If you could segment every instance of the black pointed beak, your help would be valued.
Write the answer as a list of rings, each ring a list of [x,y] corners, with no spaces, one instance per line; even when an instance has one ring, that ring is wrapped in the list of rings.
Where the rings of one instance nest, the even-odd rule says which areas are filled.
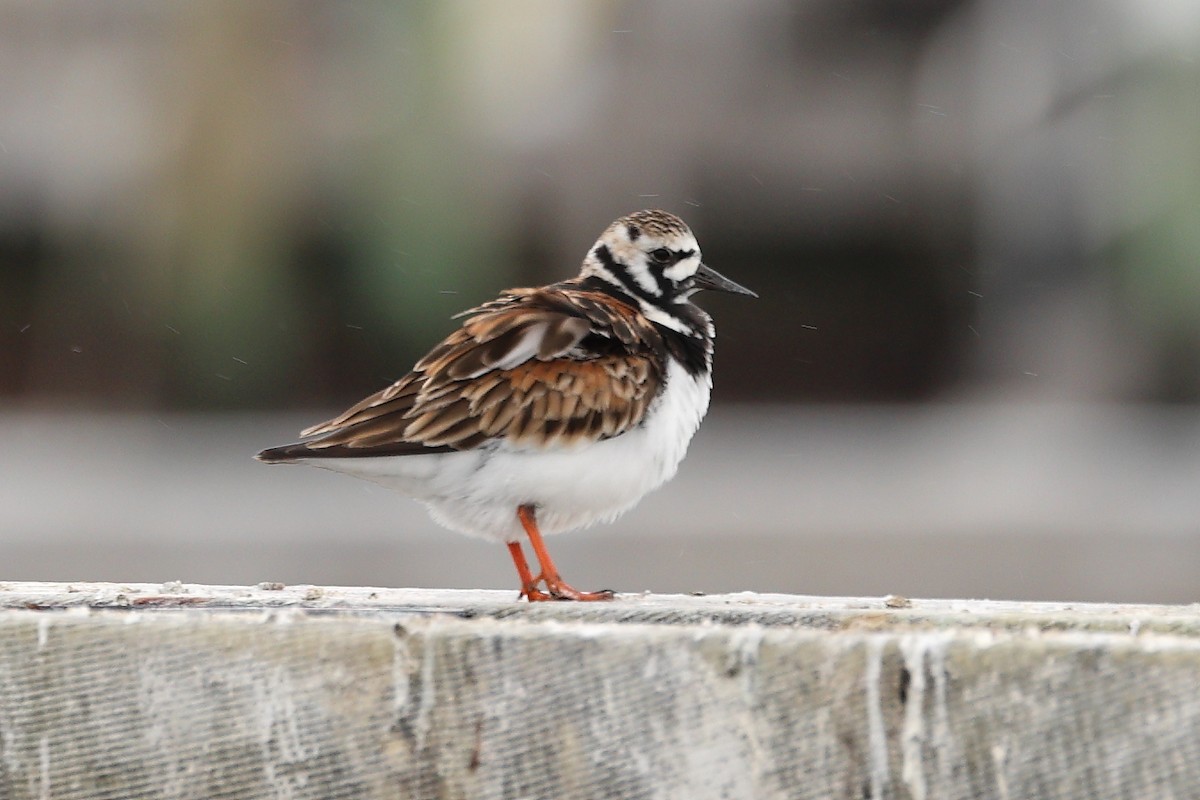
[[[725,277],[702,262],[693,277],[693,285],[699,289],[713,290],[745,295],[757,298],[757,294],[751,290]]]

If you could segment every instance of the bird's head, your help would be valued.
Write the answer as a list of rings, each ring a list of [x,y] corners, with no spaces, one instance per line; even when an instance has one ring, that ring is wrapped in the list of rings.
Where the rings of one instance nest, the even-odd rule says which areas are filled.
[[[689,227],[677,216],[661,210],[642,210],[618,219],[603,232],[584,260],[582,276],[597,278],[617,288],[635,300],[642,311],[650,319],[668,324],[661,316],[675,317],[670,306],[686,302],[698,291],[708,289],[758,297],[754,292],[730,280],[703,263],[699,246]]]

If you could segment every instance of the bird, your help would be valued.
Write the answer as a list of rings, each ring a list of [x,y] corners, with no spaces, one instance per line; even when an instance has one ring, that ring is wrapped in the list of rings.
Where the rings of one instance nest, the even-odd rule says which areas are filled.
[[[300,442],[262,450],[255,458],[266,463],[308,464],[375,482],[425,504],[434,520],[447,528],[507,545],[521,584],[518,599],[600,601],[613,599],[612,590],[580,591],[565,582],[545,546],[543,536],[613,520],[674,476],[710,404],[714,327],[711,317],[691,301],[701,289],[758,297],[704,263],[696,238],[681,218],[663,210],[642,210],[614,220],[588,250],[578,276],[542,287],[504,289],[497,298],[455,315],[462,325],[429,351],[406,375],[332,419],[302,430]],[[527,538],[539,566],[536,575],[526,559],[521,538]]]

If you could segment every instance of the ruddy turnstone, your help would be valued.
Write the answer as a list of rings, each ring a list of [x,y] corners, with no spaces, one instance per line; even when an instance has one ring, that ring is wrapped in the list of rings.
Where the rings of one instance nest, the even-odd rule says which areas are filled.
[[[709,404],[714,328],[710,316],[690,301],[702,289],[758,296],[704,264],[694,235],[681,219],[661,210],[643,210],[618,219],[603,232],[585,258],[578,277],[540,288],[516,288],[457,316],[467,319],[399,380],[332,419],[301,432],[306,441],[261,451],[256,458],[267,463],[302,463],[342,472],[392,488],[425,504],[435,520],[450,529],[506,543],[521,580],[521,596],[530,600],[611,600],[612,591],[582,592],[563,582],[541,536],[613,519],[673,476]],[[527,535],[541,570],[534,576],[519,540]]]

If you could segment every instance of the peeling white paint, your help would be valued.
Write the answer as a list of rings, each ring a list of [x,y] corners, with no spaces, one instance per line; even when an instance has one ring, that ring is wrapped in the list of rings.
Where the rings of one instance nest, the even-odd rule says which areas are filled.
[[[946,691],[945,652],[954,637],[952,632],[937,631],[899,637],[898,644],[909,678],[901,734],[902,778],[914,800],[925,800],[928,791],[927,782],[928,762],[931,761],[943,771],[949,768],[949,760],[943,757],[949,733]],[[931,677],[933,681],[932,697],[927,698],[928,682]]]
[[[924,705],[926,680],[925,649],[918,637],[904,637],[899,644],[909,678],[901,735],[902,769],[902,778],[909,790],[913,800],[926,800],[927,792],[923,752],[927,737],[924,716]]]
[[[765,629],[762,625],[755,623],[749,623],[734,630],[730,636],[730,661],[729,668],[737,670],[740,675],[753,676],[753,668],[757,663],[764,636]]]
[[[50,762],[50,742],[48,736],[42,736],[39,740],[39,800],[50,800],[51,796]]]
[[[142,733],[147,751],[160,754],[164,767],[164,778],[158,788],[163,798],[176,798],[186,796],[186,780],[180,769],[181,733],[188,723],[179,713],[180,706],[186,708],[189,689],[186,681],[182,681],[170,659],[164,656],[151,654],[138,667],[137,701],[147,722]]]
[[[11,717],[11,710],[4,705],[0,705],[0,760],[8,774],[15,774],[21,768],[21,762],[18,756],[16,744],[19,738],[19,733],[14,728],[14,722]],[[10,697],[13,693],[13,683],[7,671],[0,664],[0,697]]]
[[[277,770],[279,765],[300,765],[318,755],[319,747],[305,735],[296,699],[301,690],[294,685],[290,672],[281,665],[259,676],[253,686],[255,697],[255,708],[259,709],[258,730],[264,773],[275,800],[295,800],[297,790],[307,785],[307,774],[302,770],[291,769],[281,776]]]
[[[421,667],[421,688],[414,728],[417,748],[423,749],[432,725],[432,714],[436,701],[436,648],[429,641],[424,642]]]
[[[881,701],[881,682],[883,651],[889,640],[880,636],[874,636],[866,642],[867,658],[864,676],[866,697],[866,706],[868,729],[870,800],[881,800],[890,786],[891,781],[888,750]]]
[[[1008,751],[1007,745],[1003,743],[997,743],[992,746],[990,752],[993,762],[996,781],[997,796],[998,800],[1009,800],[1010,796],[1006,771],[1007,771]]]
[[[654,680],[658,676],[659,666],[659,659],[657,654],[652,651],[647,656],[642,666],[642,675],[643,679],[650,681]]]
[[[407,632],[402,633],[398,627],[393,638],[393,653],[391,674],[392,708],[393,717],[398,718],[403,714],[410,701],[410,681],[409,677],[413,668],[413,658],[409,644]]]

